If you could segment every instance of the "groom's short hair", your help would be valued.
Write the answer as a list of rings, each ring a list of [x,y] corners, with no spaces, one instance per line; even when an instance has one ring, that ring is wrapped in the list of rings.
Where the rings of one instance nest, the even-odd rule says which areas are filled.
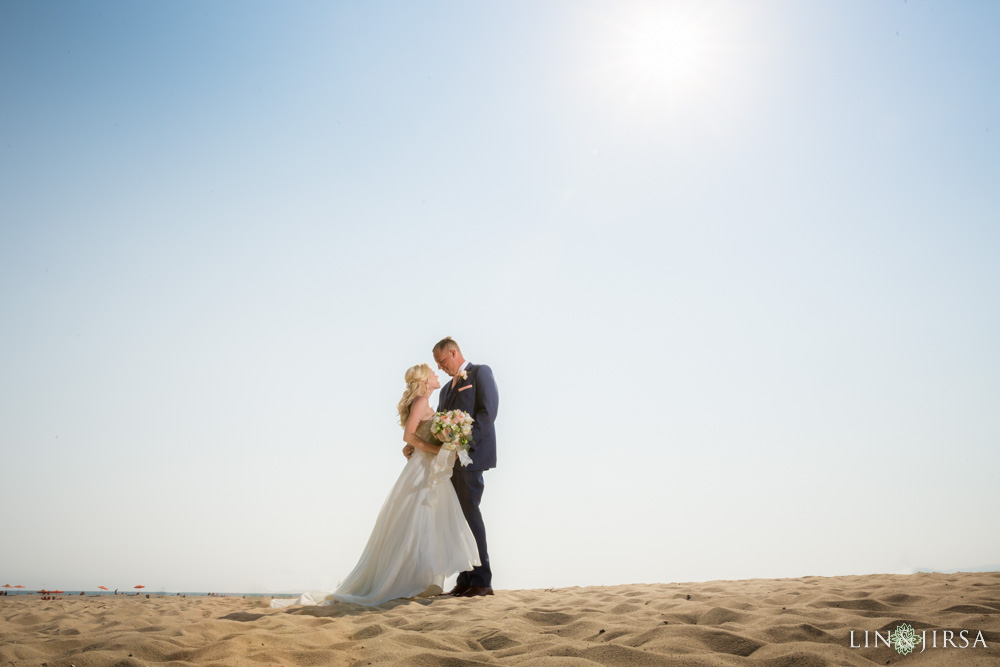
[[[434,346],[433,351],[446,351],[452,349],[458,350],[460,353],[460,348],[458,344],[454,339],[450,337],[446,337],[441,340]]]

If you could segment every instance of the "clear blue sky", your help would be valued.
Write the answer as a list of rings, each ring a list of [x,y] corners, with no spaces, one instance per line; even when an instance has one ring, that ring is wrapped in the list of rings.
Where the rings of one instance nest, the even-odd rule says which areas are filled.
[[[492,365],[500,386],[499,467],[487,474],[484,502],[497,588],[514,588],[887,572],[997,566],[1000,446],[1000,86],[1000,5],[993,2],[477,2],[379,3],[1,2],[0,7],[0,520],[5,533],[0,578],[31,587],[270,591],[333,587],[352,568],[403,460],[394,411],[406,366],[430,360],[433,342],[454,335],[471,361]]]

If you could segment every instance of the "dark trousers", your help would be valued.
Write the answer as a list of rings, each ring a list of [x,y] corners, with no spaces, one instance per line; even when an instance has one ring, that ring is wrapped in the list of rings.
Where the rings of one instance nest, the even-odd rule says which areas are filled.
[[[492,587],[492,575],[487,548],[486,532],[481,512],[479,507],[484,488],[483,471],[466,471],[456,464],[451,479],[466,519],[476,540],[481,564],[472,570],[460,573],[457,580],[457,586],[463,586]]]

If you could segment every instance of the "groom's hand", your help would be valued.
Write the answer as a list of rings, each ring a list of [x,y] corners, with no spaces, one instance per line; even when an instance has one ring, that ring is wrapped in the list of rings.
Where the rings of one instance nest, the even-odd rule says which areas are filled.
[[[412,445],[408,444],[403,447],[402,452],[405,457],[409,459],[416,449]]]

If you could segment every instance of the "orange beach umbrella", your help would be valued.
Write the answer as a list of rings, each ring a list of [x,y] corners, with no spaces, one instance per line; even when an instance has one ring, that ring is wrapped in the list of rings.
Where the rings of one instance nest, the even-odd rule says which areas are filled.
[[[105,586],[98,586],[98,588],[103,590],[108,591],[109,589]]]
[[[133,588],[139,589],[144,588],[146,587],[143,585],[138,585]]]

